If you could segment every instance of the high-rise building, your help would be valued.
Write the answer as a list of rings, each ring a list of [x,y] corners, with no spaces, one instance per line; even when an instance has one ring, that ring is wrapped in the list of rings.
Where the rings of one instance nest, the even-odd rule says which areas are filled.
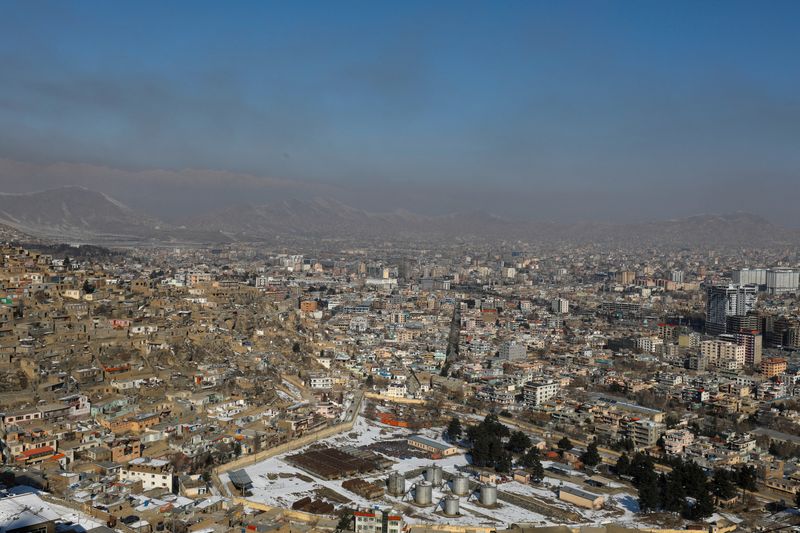
[[[756,314],[752,314],[745,315],[738,315],[728,316],[726,320],[726,332],[731,333],[761,331],[762,329],[761,318]]]
[[[684,283],[685,275],[684,277],[684,272],[681,270],[673,270],[670,274],[670,278],[672,282],[679,283]]]
[[[569,311],[569,301],[563,298],[555,298],[551,303],[551,308],[552,312],[562,314],[567,314]]]
[[[731,276],[733,283],[739,285],[753,285],[762,286],[766,285],[767,270],[764,268],[743,268],[745,269],[734,270]]]
[[[734,343],[744,348],[744,365],[758,368],[762,359],[762,335],[756,330],[749,331],[740,330],[739,332],[720,335],[719,338],[722,340]]]
[[[752,285],[731,285],[723,286],[708,286],[706,292],[706,333],[716,335],[726,332],[727,322],[727,316],[745,315],[754,309],[757,296],[757,288]]]
[[[767,270],[766,275],[766,285],[767,291],[771,294],[797,293],[800,286],[800,271],[786,268],[775,268]]]

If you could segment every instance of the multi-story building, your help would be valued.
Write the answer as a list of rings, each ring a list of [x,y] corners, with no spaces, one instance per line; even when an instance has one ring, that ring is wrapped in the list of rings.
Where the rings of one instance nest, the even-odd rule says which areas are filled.
[[[636,345],[639,350],[643,352],[650,353],[655,353],[664,343],[663,338],[656,336],[647,336],[645,337],[641,337],[636,340]]]
[[[724,286],[708,286],[706,292],[706,333],[716,335],[726,332],[727,317],[737,315],[746,315],[755,308],[757,293],[757,287],[753,285],[731,285]]]
[[[657,442],[663,428],[663,424],[655,422],[651,420],[639,419],[631,419],[626,426],[628,435],[634,443],[635,447],[638,449],[648,448],[654,446]]]
[[[540,405],[559,393],[560,387],[558,382],[551,380],[541,381],[533,381],[525,385],[523,391],[525,403],[530,406],[536,406]]]
[[[786,372],[788,366],[786,358],[774,357],[763,359],[761,362],[760,370],[762,375],[766,378],[770,378],[777,376]]]
[[[762,337],[760,333],[754,330],[749,332],[742,330],[738,332],[720,335],[719,339],[731,342],[744,347],[745,353],[744,364],[753,367],[759,367],[762,357]]]
[[[700,349],[701,355],[705,357],[710,365],[720,368],[731,370],[741,369],[745,363],[745,354],[746,350],[745,346],[724,340],[709,340],[701,342]]]
[[[766,285],[767,270],[764,268],[743,268],[745,269],[733,270],[731,277],[734,284],[741,285],[751,285],[762,286]]]
[[[499,355],[500,359],[513,360],[519,360],[527,358],[527,350],[525,345],[512,341],[504,343],[500,348]]]
[[[126,468],[121,469],[119,473],[120,480],[127,481],[141,481],[144,490],[159,489],[164,489],[169,492],[173,492],[173,473],[169,461],[146,458],[139,458],[131,461]]]
[[[562,298],[555,298],[551,303],[551,309],[553,313],[563,314],[567,314],[569,311],[569,300]]]
[[[333,389],[333,377],[323,374],[313,374],[309,376],[308,381],[309,387],[313,389]]]
[[[355,533],[400,533],[403,528],[403,521],[401,515],[391,510],[372,509],[367,511],[357,511],[354,513],[355,525]]]
[[[800,285],[800,271],[786,268],[769,269],[766,273],[766,285],[767,291],[771,294],[776,294],[793,293],[797,292]]]
[[[683,454],[684,450],[694,442],[694,434],[690,431],[686,429],[670,429],[665,432],[664,437],[664,448],[666,453],[670,455],[679,455]]]

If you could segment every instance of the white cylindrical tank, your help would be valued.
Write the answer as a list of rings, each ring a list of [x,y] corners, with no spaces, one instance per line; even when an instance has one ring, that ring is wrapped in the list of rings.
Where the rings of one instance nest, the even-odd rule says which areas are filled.
[[[452,478],[452,492],[457,495],[462,496],[469,494],[470,490],[470,483],[469,476],[463,474],[459,474]]]
[[[445,497],[444,504],[444,514],[450,516],[457,516],[459,513],[459,498],[454,495],[449,495]]]
[[[403,495],[405,492],[405,477],[401,474],[397,472],[393,472],[389,475],[387,484],[389,493],[396,496]]]
[[[427,481],[435,486],[441,485],[443,477],[443,472],[442,467],[434,464],[429,466],[428,466],[425,472],[425,477],[426,481]]]
[[[416,484],[415,489],[415,495],[414,500],[417,505],[430,505],[432,501],[432,484],[426,481],[423,481]]]
[[[485,506],[492,506],[496,504],[497,500],[497,488],[495,485],[485,484],[480,487],[480,503]]]

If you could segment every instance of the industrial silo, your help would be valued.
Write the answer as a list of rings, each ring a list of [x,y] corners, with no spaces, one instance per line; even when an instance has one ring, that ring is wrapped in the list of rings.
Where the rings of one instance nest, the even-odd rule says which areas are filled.
[[[452,495],[447,495],[444,500],[444,514],[450,516],[457,516],[459,513],[459,500],[458,496]]]
[[[414,502],[418,505],[430,505],[432,501],[432,484],[426,481],[421,481],[415,485],[415,489]]]
[[[485,506],[492,506],[496,504],[497,500],[497,488],[495,485],[485,484],[480,487],[480,503]]]
[[[442,467],[434,464],[427,467],[425,473],[425,477],[426,481],[427,481],[435,486],[439,486],[442,484],[443,474]]]
[[[470,490],[470,480],[468,475],[462,474],[457,474],[452,480],[452,492],[457,495],[462,496],[469,494]]]
[[[405,477],[401,474],[397,472],[391,472],[388,478],[387,485],[389,494],[397,496],[402,496],[405,492]]]

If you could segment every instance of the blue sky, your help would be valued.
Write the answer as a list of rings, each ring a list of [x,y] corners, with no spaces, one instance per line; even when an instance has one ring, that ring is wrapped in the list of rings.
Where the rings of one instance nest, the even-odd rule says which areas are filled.
[[[485,209],[498,214],[553,219],[636,220],[707,212],[750,211],[799,227],[795,207],[800,199],[800,43],[798,2],[669,1],[501,2],[0,2],[0,187],[8,191],[78,183],[105,190],[138,207],[189,209],[214,202],[263,201],[286,195],[332,195],[343,201],[374,210],[402,208],[427,212]],[[163,191],[159,198],[141,189],[142,179]],[[213,170],[226,173],[217,182],[201,176]],[[201,175],[192,186],[191,170]]]

